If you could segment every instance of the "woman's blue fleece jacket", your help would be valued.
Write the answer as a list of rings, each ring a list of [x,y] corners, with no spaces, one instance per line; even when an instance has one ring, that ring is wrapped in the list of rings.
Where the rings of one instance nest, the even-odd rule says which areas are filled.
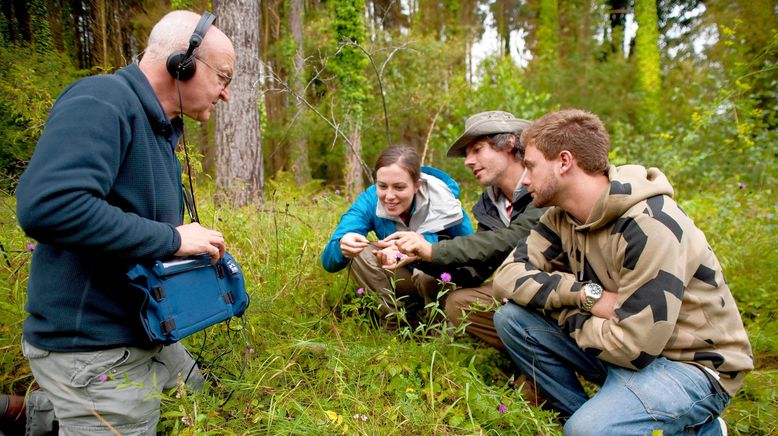
[[[375,185],[372,185],[359,196],[347,212],[343,214],[337,227],[323,251],[321,257],[322,265],[327,272],[336,272],[347,266],[350,260],[343,255],[340,246],[340,239],[347,233],[353,232],[365,236],[373,230],[379,239],[383,239],[397,230],[395,222],[389,219],[378,217],[376,213],[378,201]],[[463,218],[461,222],[446,228],[442,231],[437,233],[423,233],[424,238],[433,243],[438,241],[439,237],[450,238],[467,235],[473,233],[473,228],[469,218],[463,209],[462,214]],[[423,166],[421,167],[422,173],[430,175],[444,182],[455,198],[459,196],[459,186],[451,177],[444,172],[435,168]]]
[[[183,206],[180,168],[173,146],[178,130],[171,123],[146,78],[136,65],[130,65],[114,74],[90,77],[77,81],[63,91],[52,109],[29,166],[21,178],[16,192],[19,223],[26,233],[39,242],[33,255],[28,286],[27,318],[23,325],[24,338],[36,347],[57,352],[83,351],[122,346],[151,346],[140,322],[141,292],[128,287],[125,274],[130,264],[173,255],[180,247],[180,237],[175,227],[182,223]]]

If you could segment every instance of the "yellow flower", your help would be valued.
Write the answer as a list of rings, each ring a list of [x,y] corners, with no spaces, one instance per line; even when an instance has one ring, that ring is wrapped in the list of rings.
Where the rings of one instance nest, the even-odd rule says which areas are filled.
[[[325,411],[325,412],[329,420],[334,424],[338,424],[342,421],[342,417],[338,414],[335,412],[331,410],[330,410]]]
[[[410,388],[406,388],[405,392],[408,393],[413,393],[415,390],[414,389],[409,387]]]

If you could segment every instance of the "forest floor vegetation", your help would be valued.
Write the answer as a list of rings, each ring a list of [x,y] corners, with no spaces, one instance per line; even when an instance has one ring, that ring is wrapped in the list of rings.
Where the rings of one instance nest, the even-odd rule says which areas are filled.
[[[382,331],[374,314],[375,300],[360,290],[346,271],[330,275],[320,267],[320,251],[349,202],[338,191],[313,183],[300,187],[284,176],[282,182],[270,181],[265,204],[242,208],[214,207],[210,183],[202,183],[199,208],[203,225],[223,231],[230,250],[242,264],[252,301],[244,320],[210,328],[185,340],[187,346],[201,361],[209,382],[203,392],[191,393],[182,386],[164,393],[160,431],[170,434],[562,434],[555,413],[532,406],[512,384],[514,372],[506,355],[434,320],[406,325],[395,332]],[[681,205],[705,232],[724,269],[753,344],[756,366],[724,414],[731,435],[776,434],[778,426],[778,305],[774,296],[778,275],[776,207],[771,188],[742,186],[734,183],[682,196]],[[14,198],[6,191],[0,197],[0,392],[22,394],[36,387],[20,348],[29,263],[36,242],[26,237],[16,223]],[[474,199],[465,198],[466,209]]]

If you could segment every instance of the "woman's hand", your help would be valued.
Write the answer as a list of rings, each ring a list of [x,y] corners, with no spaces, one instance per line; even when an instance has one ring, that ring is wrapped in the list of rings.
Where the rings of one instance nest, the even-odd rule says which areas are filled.
[[[369,245],[369,242],[367,238],[360,234],[351,232],[344,235],[340,240],[340,248],[344,257],[349,258],[355,257],[360,254],[363,249]]]

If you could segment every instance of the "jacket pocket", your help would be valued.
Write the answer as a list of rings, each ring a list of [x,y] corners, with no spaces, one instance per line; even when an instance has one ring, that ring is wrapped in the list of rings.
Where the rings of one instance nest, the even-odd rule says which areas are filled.
[[[22,353],[28,360],[45,358],[45,357],[49,356],[50,352],[49,351],[40,349],[23,340],[22,343]]]

